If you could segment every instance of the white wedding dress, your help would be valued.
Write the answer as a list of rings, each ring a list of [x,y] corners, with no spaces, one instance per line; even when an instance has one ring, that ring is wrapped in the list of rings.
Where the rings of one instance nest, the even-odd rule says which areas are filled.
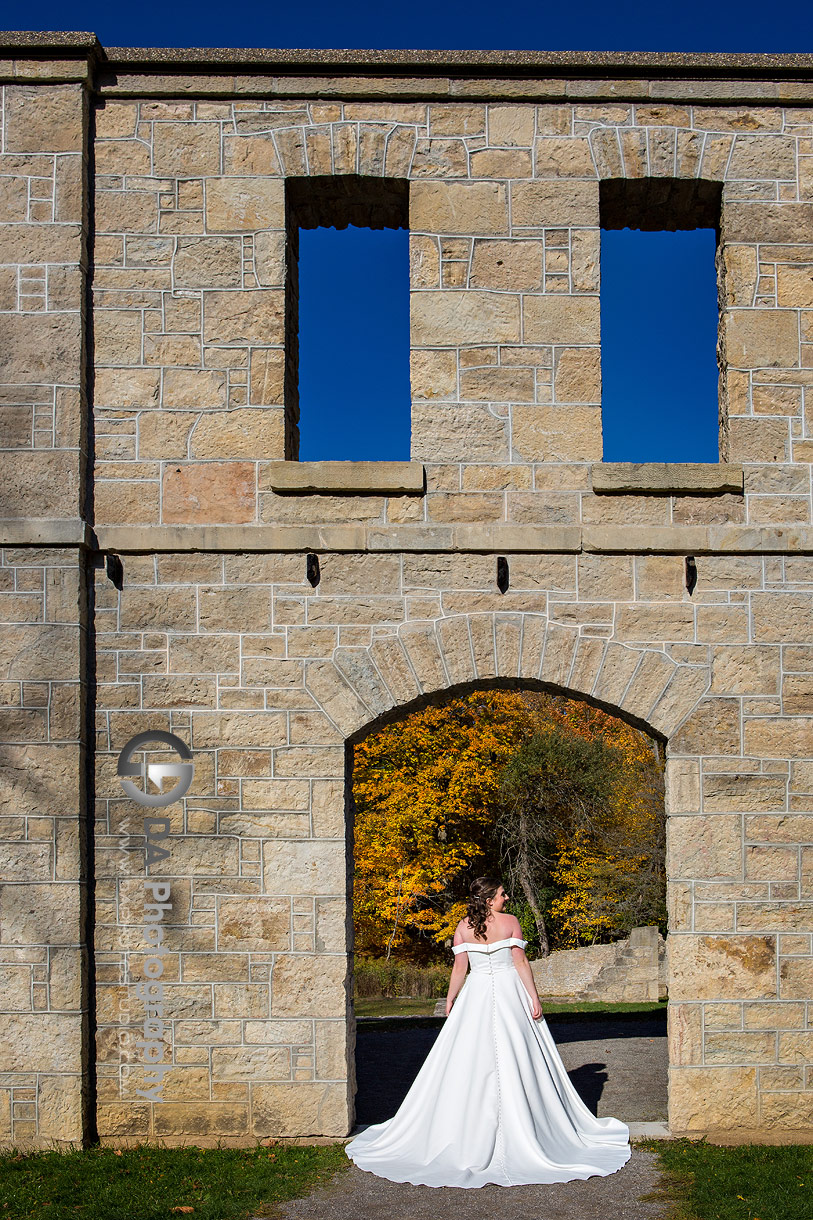
[[[617,1118],[596,1118],[581,1100],[567,1074],[544,1018],[532,1019],[532,1001],[514,965],[510,946],[525,947],[527,942],[513,936],[487,944],[467,943],[453,946],[454,954],[468,952],[470,969],[465,982],[419,1072],[396,1114],[388,1121],[367,1127],[344,1148],[356,1166],[392,1181],[418,1185],[474,1188],[490,1183],[501,1185],[547,1184],[612,1174],[630,1159],[629,1128]]]

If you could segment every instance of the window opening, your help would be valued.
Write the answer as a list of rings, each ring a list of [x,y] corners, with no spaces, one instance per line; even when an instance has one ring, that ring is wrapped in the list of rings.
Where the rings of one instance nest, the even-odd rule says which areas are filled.
[[[719,368],[717,363],[718,303],[717,281],[721,184],[705,180],[603,180],[600,189],[601,229],[601,352],[603,457],[605,461],[652,462],[719,462]]]
[[[289,248],[287,298],[286,422],[286,459],[309,461],[342,460],[406,460],[410,459],[408,183],[401,181],[348,176],[289,179],[286,185]]]

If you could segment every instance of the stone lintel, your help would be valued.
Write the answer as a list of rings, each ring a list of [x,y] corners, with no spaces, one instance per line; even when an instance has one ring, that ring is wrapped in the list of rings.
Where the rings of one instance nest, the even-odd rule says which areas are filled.
[[[581,552],[643,554],[729,554],[774,553],[813,554],[813,527],[669,526],[598,526],[580,527],[501,525],[337,525],[247,525],[97,526],[95,532],[98,549],[125,552],[243,551],[274,552],[345,552],[576,553]],[[7,544],[66,544],[58,533],[51,540],[41,534],[25,539],[19,533]]]
[[[707,526],[614,526],[590,526],[582,528],[582,550],[589,552],[626,553],[681,553],[690,554],[707,553],[712,550]]]
[[[594,463],[591,467],[592,488],[596,494],[619,494],[640,493],[652,495],[744,493],[743,465],[727,463],[609,463]]]
[[[11,546],[41,545],[62,546],[93,546],[92,530],[87,523],[77,518],[56,519],[12,518],[0,520],[0,545]]]
[[[503,552],[573,553],[581,551],[581,528],[577,526],[528,526],[496,523],[492,524],[462,524],[454,527],[455,550],[486,553]]]
[[[323,494],[362,494],[366,493],[391,494],[423,494],[425,488],[424,467],[420,461],[272,461],[263,464],[264,481],[276,492],[285,492]]]

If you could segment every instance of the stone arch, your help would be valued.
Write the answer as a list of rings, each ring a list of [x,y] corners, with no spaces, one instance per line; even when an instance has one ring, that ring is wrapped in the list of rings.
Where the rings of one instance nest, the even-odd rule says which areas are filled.
[[[306,662],[305,687],[348,741],[372,724],[401,714],[407,706],[459,688],[488,681],[506,685],[536,684],[587,700],[667,740],[695,710],[709,687],[709,667],[675,660],[659,649],[578,634],[578,628],[549,622],[545,615],[533,612],[462,613],[438,620],[407,622],[391,632],[377,636],[369,646],[338,646],[331,659]]]

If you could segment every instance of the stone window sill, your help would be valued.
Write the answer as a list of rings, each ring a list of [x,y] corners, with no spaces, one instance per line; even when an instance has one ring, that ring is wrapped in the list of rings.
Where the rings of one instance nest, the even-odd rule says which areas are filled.
[[[357,461],[272,461],[264,465],[266,485],[278,493],[299,494],[385,494],[390,495],[425,494],[424,463],[412,461],[373,462]]]
[[[743,494],[743,465],[726,463],[613,463],[592,463],[591,470],[592,489],[597,494],[696,495],[720,495],[728,493]]]

